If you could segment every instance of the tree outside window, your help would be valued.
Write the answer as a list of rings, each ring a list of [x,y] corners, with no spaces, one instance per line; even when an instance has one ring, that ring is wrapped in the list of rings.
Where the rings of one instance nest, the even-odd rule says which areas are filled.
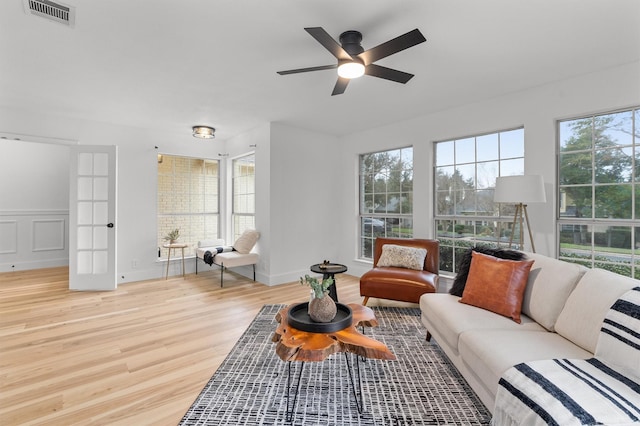
[[[360,249],[359,258],[372,260],[375,238],[380,237],[413,238],[413,151],[412,147],[391,150],[360,155],[360,184],[359,245]]]
[[[632,109],[562,121],[558,122],[558,197],[559,257],[585,266],[602,268],[631,277],[638,277],[637,264],[640,245],[640,211],[639,207],[640,193],[640,153],[638,149],[640,137],[640,109]]]

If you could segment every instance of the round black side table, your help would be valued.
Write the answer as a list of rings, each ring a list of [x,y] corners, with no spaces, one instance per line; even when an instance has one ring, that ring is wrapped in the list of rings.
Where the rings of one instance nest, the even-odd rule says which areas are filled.
[[[338,302],[337,290],[336,285],[335,274],[339,273],[343,273],[347,271],[347,267],[345,265],[333,263],[318,263],[320,264],[315,264],[310,267],[310,270],[315,273],[323,274],[323,281],[329,278],[333,278],[333,284],[328,288],[329,292],[329,296],[336,302]]]

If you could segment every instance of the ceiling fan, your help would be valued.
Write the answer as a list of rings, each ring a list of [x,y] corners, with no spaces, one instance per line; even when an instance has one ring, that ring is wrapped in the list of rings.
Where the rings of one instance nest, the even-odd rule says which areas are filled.
[[[362,35],[359,31],[351,30],[343,32],[339,37],[340,45],[321,27],[303,28],[333,55],[338,59],[336,64],[296,69],[276,72],[283,75],[338,68],[338,78],[331,96],[341,94],[345,91],[350,79],[359,77],[365,74],[404,84],[408,82],[414,75],[375,64],[376,61],[426,41],[426,39],[418,29],[413,30],[365,51],[361,45]]]

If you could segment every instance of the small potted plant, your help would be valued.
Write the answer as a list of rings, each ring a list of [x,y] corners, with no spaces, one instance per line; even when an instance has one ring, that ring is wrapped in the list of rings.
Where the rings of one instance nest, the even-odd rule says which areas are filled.
[[[171,230],[168,234],[163,237],[164,240],[169,242],[169,244],[173,244],[176,242],[180,235],[180,231],[177,227],[176,229]]]
[[[305,278],[300,278],[301,285],[308,285],[312,290],[312,298],[309,303],[308,312],[311,319],[316,322],[328,323],[334,319],[337,313],[337,308],[335,303],[331,297],[328,297],[328,289],[334,282],[333,278],[330,277],[320,282],[318,279],[305,274]]]

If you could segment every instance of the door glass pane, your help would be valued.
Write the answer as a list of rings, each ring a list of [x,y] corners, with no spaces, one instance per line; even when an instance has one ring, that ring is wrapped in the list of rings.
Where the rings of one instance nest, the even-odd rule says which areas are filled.
[[[108,202],[95,202],[94,205],[94,219],[93,224],[107,224],[108,220]]]
[[[92,252],[88,251],[79,251],[77,254],[77,270],[78,274],[90,274],[92,271]]]
[[[101,249],[103,250],[108,248],[108,230],[110,229],[105,226],[99,227],[93,227],[94,244],[93,249]]]
[[[99,200],[108,200],[108,178],[94,178],[94,199]]]
[[[77,179],[78,187],[78,200],[92,200],[92,178],[88,177],[82,177]]]
[[[93,157],[91,153],[78,153],[78,175],[93,175]]]
[[[104,153],[95,153],[94,156],[94,175],[101,176],[108,176],[108,154]]]
[[[92,249],[92,238],[91,227],[87,227],[83,226],[84,227],[78,227],[77,232],[77,239],[78,249],[82,250],[85,249]]]
[[[108,251],[94,251],[93,254],[93,259],[94,263],[93,268],[93,274],[97,274],[95,275],[106,273],[108,269]]]
[[[78,218],[78,224],[83,225],[92,224],[92,202],[78,202],[77,210]]]

